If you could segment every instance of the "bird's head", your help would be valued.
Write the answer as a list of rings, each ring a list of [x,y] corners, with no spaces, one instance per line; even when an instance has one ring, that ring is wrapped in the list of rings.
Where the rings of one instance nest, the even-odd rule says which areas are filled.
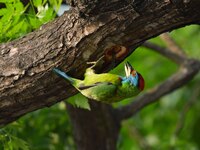
[[[129,62],[126,62],[124,66],[126,77],[133,85],[138,87],[140,91],[141,89],[141,92],[144,88],[144,84],[145,85],[144,79],[141,74],[136,71],[130,64]]]

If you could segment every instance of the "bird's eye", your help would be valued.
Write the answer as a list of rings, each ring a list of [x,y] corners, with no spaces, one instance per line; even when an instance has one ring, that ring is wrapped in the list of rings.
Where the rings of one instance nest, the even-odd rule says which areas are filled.
[[[132,76],[136,76],[136,71],[134,70],[131,72]]]

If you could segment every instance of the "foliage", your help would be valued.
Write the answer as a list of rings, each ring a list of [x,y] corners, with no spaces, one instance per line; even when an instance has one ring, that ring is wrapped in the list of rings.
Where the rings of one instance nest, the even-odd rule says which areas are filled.
[[[28,115],[9,125],[4,128],[0,129],[1,134],[0,137],[0,150],[17,150],[18,146],[20,150],[29,150],[27,149],[35,150],[39,150],[48,149],[53,150],[64,149],[68,149],[72,150],[75,149],[74,144],[74,142],[72,136],[72,130],[70,125],[69,118],[67,114],[64,102],[62,102],[58,104],[49,109],[45,109],[39,110]]]
[[[199,92],[197,88],[200,82],[200,76],[198,76],[186,86],[164,97],[158,102],[147,107],[136,115],[123,123],[118,143],[118,150],[140,150],[149,148],[155,150],[166,150],[170,149],[179,150],[195,150],[200,149],[199,127],[200,117],[199,113],[200,107],[200,102],[196,101],[200,98]],[[22,149],[35,149],[39,150],[46,149],[75,149],[74,142],[72,136],[71,128],[68,116],[63,102],[62,102],[48,109],[44,109],[31,113],[6,127],[1,129],[0,144],[1,145],[0,150],[3,146],[9,149],[14,149],[15,145],[18,141],[24,145]],[[176,71],[177,67],[176,65],[158,54],[150,50],[141,47],[136,50],[127,60],[143,75],[146,81],[146,89],[150,88],[163,81],[174,72]],[[191,56],[197,55],[195,44],[190,44],[196,42],[189,36],[193,37],[199,29],[198,26],[189,26],[189,27],[177,30],[172,32],[172,36],[182,45],[183,35],[187,34],[188,40],[185,40],[183,48],[187,50],[191,47],[189,52]],[[123,63],[111,71],[114,73],[123,74]],[[133,101],[129,99],[115,104],[114,107],[118,107]],[[89,108],[86,101],[84,100],[76,105],[78,105],[87,109]],[[68,101],[74,104],[83,96],[79,95]],[[151,39],[152,42],[159,43],[161,42],[159,38]],[[194,102],[186,112],[186,108],[189,104],[192,98]],[[178,131],[179,124],[184,126]],[[195,88],[198,95],[194,96]],[[180,118],[183,114],[184,119]],[[191,32],[195,30],[196,32]],[[199,50],[198,55],[200,55]]]
[[[0,43],[4,42],[20,37],[33,30],[38,28],[43,24],[48,22],[54,18],[55,18],[56,14],[56,12],[60,6],[62,0],[48,0],[50,1],[44,0],[30,0],[30,4],[29,2],[25,7],[23,4],[20,0],[0,0],[0,2],[4,7],[0,9]]]
[[[79,93],[79,94],[76,95],[71,97],[68,99],[67,98],[67,102],[74,106],[75,107],[84,109],[91,110],[90,107],[88,100],[88,99]]]
[[[198,75],[186,86],[164,97],[158,102],[145,108],[136,115],[123,123],[123,128],[122,128],[118,145],[118,149],[121,150],[127,149],[128,150],[144,150],[148,149],[157,150],[166,150],[170,149],[177,150],[196,150],[200,149],[200,142],[199,129],[200,117],[199,113],[200,107],[200,102],[198,101],[200,98],[200,75]],[[127,59],[135,65],[135,68],[141,72],[146,80],[146,88],[152,87],[157,84],[166,79],[166,77],[175,72],[177,68],[176,65],[156,53],[149,50],[143,48],[139,48],[136,52]],[[176,30],[171,33],[172,36],[186,52],[192,57],[200,59],[200,52],[197,46],[199,45],[197,41],[200,39],[200,31],[199,26],[189,26],[184,28]],[[152,42],[160,44],[160,38],[156,38],[151,40]],[[125,101],[116,105],[118,106],[129,102],[131,101]]]
[[[197,76],[194,80],[184,87],[162,98],[159,102],[147,107],[133,117],[123,123],[118,143],[118,150],[140,150],[144,149],[161,150],[166,150],[170,149],[179,150],[195,150],[200,149],[199,125],[200,119],[199,110],[200,112],[200,103],[198,100],[200,96],[199,90],[200,76]],[[23,117],[17,121],[5,127],[0,129],[0,150],[16,150],[20,149],[25,150],[31,149],[39,150],[48,149],[52,150],[63,149],[75,149],[69,118],[66,112],[65,102],[62,102],[47,109],[38,110]],[[4,42],[21,36],[37,28],[43,24],[54,18],[56,14],[54,8],[58,9],[61,1],[51,0],[52,1],[42,0],[34,0],[25,7],[19,0],[0,0],[0,2],[5,4],[5,8],[0,9],[0,42]],[[127,60],[143,75],[146,81],[146,89],[150,88],[163,81],[174,72],[176,71],[177,66],[165,58],[154,52],[141,47],[136,50]],[[191,26],[174,31],[171,34],[190,56],[200,59],[200,50],[197,51],[199,45],[197,41],[200,39],[200,30],[198,26]],[[86,100],[79,95],[76,96],[67,101],[82,108],[89,109],[89,106]],[[111,72],[119,74],[123,74],[123,63],[116,68]],[[133,100],[130,99],[114,104],[114,107],[118,107],[129,103]],[[159,38],[155,38],[150,41],[164,45]],[[178,127],[182,124],[182,128]]]
[[[15,128],[18,128],[17,123],[13,123],[13,124],[10,128],[6,129],[5,127],[5,129],[1,129],[0,132],[1,133],[0,136],[0,149],[9,150],[28,150],[29,148],[28,143],[25,141],[21,139],[16,136],[15,135]]]

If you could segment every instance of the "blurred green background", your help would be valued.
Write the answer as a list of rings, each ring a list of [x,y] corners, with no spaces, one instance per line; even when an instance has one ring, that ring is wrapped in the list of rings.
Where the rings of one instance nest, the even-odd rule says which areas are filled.
[[[118,150],[145,150],[149,149],[156,150],[167,150],[171,149],[178,150],[196,150],[200,149],[200,80],[200,75],[197,75],[194,79],[185,86],[178,90],[168,95],[163,97],[156,103],[148,106],[137,114],[126,121],[123,122],[118,141]],[[47,150],[72,150],[76,149],[73,139],[71,126],[64,102],[60,102],[54,106],[30,113],[5,127],[0,129],[0,150]],[[37,28],[43,23],[47,22],[53,19],[56,15],[57,10],[53,9],[55,5],[58,7],[61,3],[47,3],[47,1],[37,0],[36,4],[33,3],[28,6],[22,6],[19,1],[11,1],[6,9],[11,9],[9,5],[15,5],[15,7],[20,7],[23,11],[16,12],[18,19],[14,23],[12,22],[16,16],[12,15],[9,23],[10,27],[6,27],[3,23],[5,24],[4,11],[0,10],[0,26],[1,32],[5,27],[9,29],[22,21],[23,22],[20,28],[13,29],[13,34],[0,33],[0,42],[8,41],[20,36]],[[133,65],[135,69],[142,74],[146,82],[145,90],[153,87],[163,81],[177,70],[178,66],[172,62],[157,53],[145,48],[140,47],[130,56],[126,59]],[[200,27],[196,25],[192,25],[173,31],[170,34],[175,40],[185,51],[189,56],[200,60],[200,51],[198,47],[200,38]],[[89,109],[87,101],[80,94],[66,101],[84,108]],[[42,7],[45,9],[37,9],[43,11],[51,11],[51,16],[47,13],[41,12],[44,18],[42,19],[36,15],[35,20],[32,26],[30,24],[30,16],[34,18],[34,14],[39,13],[33,11],[33,7]],[[118,67],[111,71],[113,73],[124,75],[123,62]],[[114,107],[119,107],[122,105],[126,105],[135,99],[133,98],[114,104]],[[165,46],[161,39],[159,37],[149,40],[152,42]],[[23,27],[24,21],[26,24],[27,30],[19,31]],[[19,2],[18,6],[15,4]]]

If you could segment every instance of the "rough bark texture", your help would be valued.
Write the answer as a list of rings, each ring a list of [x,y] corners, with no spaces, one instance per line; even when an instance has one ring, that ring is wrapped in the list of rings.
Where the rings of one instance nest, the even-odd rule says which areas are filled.
[[[70,4],[75,7],[60,17],[49,23],[44,25],[39,29],[29,34],[24,37],[11,42],[0,45],[0,124],[4,125],[15,120],[21,116],[33,111],[44,107],[48,107],[75,94],[77,90],[52,73],[52,68],[57,67],[62,68],[70,75],[77,78],[82,78],[84,72],[87,67],[86,62],[96,60],[103,55],[104,51],[112,46],[120,45],[127,48],[128,53],[124,58],[132,52],[137,47],[146,40],[159,34],[168,31],[190,24],[199,23],[200,19],[200,0],[177,1],[173,0],[137,0],[133,1],[125,0],[88,0],[70,0]],[[75,139],[78,144],[78,149],[97,149],[97,145],[101,149],[115,149],[120,123],[113,114],[113,108],[103,104],[92,102],[92,111],[90,112],[68,106],[68,110],[75,129]],[[130,116],[146,105],[154,101],[154,99],[148,100],[144,99],[143,103],[138,104],[138,101],[129,107],[125,107],[116,111],[117,114],[123,114],[119,115],[121,120]],[[112,65],[99,68],[98,72],[108,71]],[[156,97],[158,97],[171,91],[168,89]],[[179,84],[175,85],[170,86],[175,89],[182,85]],[[99,141],[91,145],[91,141],[95,142],[95,137]],[[190,77],[197,73],[197,68]],[[181,63],[181,57],[176,61]],[[82,139],[87,136],[87,140]],[[169,56],[173,58],[174,54]],[[128,110],[124,114],[122,112]]]
[[[73,8],[62,16],[53,21],[43,26],[38,30],[29,34],[22,38],[11,42],[0,45],[0,93],[0,124],[6,124],[31,111],[44,107],[49,106],[74,94],[75,90],[52,73],[52,67],[59,66],[73,76],[80,78],[83,74],[86,67],[86,62],[97,59],[103,52],[107,48],[113,45],[122,45],[127,47],[131,53],[140,43],[149,38],[157,35],[165,31],[169,31],[176,28],[199,21],[199,10],[200,2],[197,1],[181,2],[181,5],[177,4],[172,1],[165,1],[159,0],[157,1],[137,1],[133,3],[125,1],[95,1],[95,5],[91,9],[87,8],[89,11],[84,14],[80,13],[79,9]],[[84,6],[92,2],[85,2]]]
[[[20,39],[0,45],[0,125],[4,125],[15,120],[21,116],[33,111],[44,107],[48,107],[76,93],[75,89],[64,81],[52,73],[52,68],[57,67],[62,68],[70,75],[77,78],[82,78],[84,72],[87,67],[86,62],[96,60],[103,55],[105,49],[115,45],[122,45],[128,49],[128,56],[137,47],[146,40],[159,34],[168,31],[190,24],[199,23],[200,19],[200,0],[185,0],[181,1],[169,0],[136,0],[132,1],[128,0],[67,0],[73,8],[60,17],[49,23],[44,25],[39,29],[31,33]],[[142,96],[137,98],[135,102],[128,106],[115,110],[110,106],[92,101],[91,106],[92,110],[88,111],[67,106],[74,129],[75,140],[77,144],[77,149],[98,149],[111,150],[115,149],[121,121],[131,116],[140,109],[149,104],[156,101],[154,97],[158,98],[168,93],[185,84],[185,79],[190,79],[199,71],[200,63],[191,59],[186,59],[179,72],[164,83],[157,87],[157,91],[162,86],[167,87],[165,91],[155,92],[156,89],[148,92]],[[179,56],[166,50],[160,49],[160,53],[168,57],[180,65],[185,56]],[[109,70],[111,66],[102,66],[98,71],[100,72]]]
[[[117,121],[117,117],[114,113],[113,108],[109,105],[104,104],[100,103],[92,102],[90,103],[91,109],[91,111],[86,110],[82,109],[77,109],[70,105],[67,105],[67,107],[72,123],[74,130],[74,138],[77,145],[77,149],[80,150],[114,150],[116,149],[118,134],[119,134],[120,124],[118,120]]]

